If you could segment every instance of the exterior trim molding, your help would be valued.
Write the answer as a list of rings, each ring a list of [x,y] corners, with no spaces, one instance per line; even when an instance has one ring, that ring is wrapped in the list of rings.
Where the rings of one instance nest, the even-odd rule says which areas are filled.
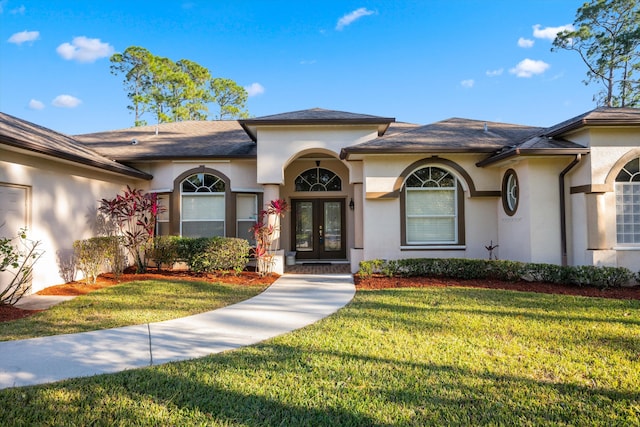
[[[609,172],[605,180],[605,185],[611,189],[607,191],[613,191],[615,183],[615,179],[624,166],[629,162],[634,159],[640,157],[640,148],[634,148],[621,157],[614,165]]]
[[[592,194],[612,192],[614,190],[613,185],[603,184],[587,184],[589,185],[574,186],[570,188],[570,194],[579,194],[583,193],[588,194]]]

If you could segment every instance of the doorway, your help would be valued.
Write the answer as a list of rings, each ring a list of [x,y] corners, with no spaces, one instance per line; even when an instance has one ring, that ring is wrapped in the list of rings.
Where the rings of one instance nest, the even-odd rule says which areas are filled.
[[[297,251],[296,258],[303,260],[314,260],[345,259],[346,255],[344,226],[345,222],[345,199],[297,199],[292,201],[292,250]]]

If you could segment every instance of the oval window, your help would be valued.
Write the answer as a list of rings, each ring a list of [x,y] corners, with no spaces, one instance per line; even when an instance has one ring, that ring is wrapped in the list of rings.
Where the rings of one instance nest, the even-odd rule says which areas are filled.
[[[516,173],[513,169],[508,169],[505,173],[502,184],[502,202],[505,213],[510,216],[514,215],[517,210],[519,199],[519,188],[518,179]]]

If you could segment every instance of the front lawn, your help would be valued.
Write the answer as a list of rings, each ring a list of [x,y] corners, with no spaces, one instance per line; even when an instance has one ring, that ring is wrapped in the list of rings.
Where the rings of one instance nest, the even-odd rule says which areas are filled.
[[[83,295],[34,315],[10,322],[0,322],[0,341],[13,340],[60,334],[81,332],[154,322],[183,317],[215,309],[247,299],[263,291],[267,287],[263,285],[233,285],[203,281],[177,280],[142,280],[119,284]]]
[[[379,426],[402,425],[640,425],[640,300],[617,300],[453,287],[359,291],[351,304],[334,315],[310,327],[250,347],[191,361],[45,385],[0,391],[0,425],[212,425]]]

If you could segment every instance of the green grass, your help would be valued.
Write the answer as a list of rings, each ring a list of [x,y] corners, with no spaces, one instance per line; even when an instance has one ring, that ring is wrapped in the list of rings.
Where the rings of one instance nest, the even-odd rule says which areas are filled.
[[[68,333],[72,333],[154,322],[182,317],[207,311],[247,299],[261,292],[266,286],[229,285],[220,283],[213,284],[199,281],[149,280],[129,282],[105,288],[83,295],[34,315],[14,321],[0,323],[0,341],[13,340]]]
[[[640,302],[467,288],[427,288],[359,292],[352,303],[336,314],[309,327],[247,348],[190,361],[46,385],[0,391],[0,425],[246,425],[342,426],[505,425],[585,425],[618,426],[640,425]]]

